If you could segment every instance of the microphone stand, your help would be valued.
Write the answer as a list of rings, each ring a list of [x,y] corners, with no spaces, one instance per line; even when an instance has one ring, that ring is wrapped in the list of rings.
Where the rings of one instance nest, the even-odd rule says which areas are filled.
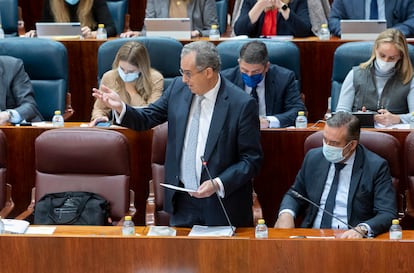
[[[291,192],[294,196],[307,202],[320,210],[323,210],[323,212],[328,214],[329,215],[333,218],[345,225],[349,228],[353,230],[363,236],[363,238],[370,238],[370,237],[358,230],[356,228],[345,222],[343,220],[336,216],[332,213],[322,208],[322,207],[311,200],[305,197],[301,194],[295,190],[291,189],[288,191]]]

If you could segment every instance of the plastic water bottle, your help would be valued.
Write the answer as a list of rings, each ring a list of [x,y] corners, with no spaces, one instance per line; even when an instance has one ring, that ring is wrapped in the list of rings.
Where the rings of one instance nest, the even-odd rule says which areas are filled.
[[[212,40],[219,40],[220,38],[220,33],[218,27],[218,25],[214,24],[210,26],[212,27],[211,28],[209,34],[209,39]]]
[[[125,236],[131,236],[135,235],[135,227],[131,216],[125,216],[122,228],[122,235]]]
[[[318,34],[320,40],[330,40],[330,32],[327,24],[322,24]]]
[[[52,123],[53,127],[64,127],[64,119],[62,115],[61,116],[61,112],[60,110],[56,110],[54,113],[54,115],[52,119]]]
[[[399,220],[397,219],[393,219],[392,222],[392,224],[389,231],[389,239],[392,240],[401,240],[402,238],[402,228],[399,223]]]
[[[410,119],[410,124],[409,125],[410,129],[414,129],[414,112],[412,112]]]
[[[5,226],[1,216],[0,217],[0,234],[4,234],[5,232]]]
[[[97,40],[106,40],[107,38],[107,32],[105,28],[104,24],[98,24],[98,27],[96,37]]]
[[[266,224],[264,219],[259,219],[255,229],[255,238],[262,239],[268,238],[268,228]]]
[[[299,111],[298,114],[297,119],[296,117],[295,127],[298,128],[307,128],[307,117],[305,116],[305,112],[303,111]]]
[[[1,24],[0,25],[0,39],[4,39],[5,38],[5,34]]]

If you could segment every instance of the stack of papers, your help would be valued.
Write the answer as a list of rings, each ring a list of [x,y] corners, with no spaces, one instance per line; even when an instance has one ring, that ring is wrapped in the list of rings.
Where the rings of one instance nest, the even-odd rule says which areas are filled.
[[[29,222],[24,220],[8,219],[2,219],[3,223],[4,223],[5,233],[20,234],[24,234],[29,226],[30,223]]]
[[[229,237],[233,235],[234,233],[235,228],[231,226],[208,226],[194,225],[190,232],[188,236],[225,236]]]
[[[174,228],[166,226],[150,226],[150,229],[148,233],[147,232],[147,236],[176,236],[176,231]]]

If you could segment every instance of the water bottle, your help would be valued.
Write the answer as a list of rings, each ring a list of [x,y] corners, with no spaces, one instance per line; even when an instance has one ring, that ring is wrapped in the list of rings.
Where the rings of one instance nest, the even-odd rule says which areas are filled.
[[[299,111],[298,114],[297,119],[296,117],[295,127],[298,128],[307,128],[307,119],[305,115],[305,112],[303,111]]]
[[[209,34],[209,39],[212,40],[219,40],[220,38],[220,33],[218,27],[218,25],[214,24],[210,26],[212,27],[211,28]]]
[[[399,223],[399,220],[397,219],[393,219],[392,222],[392,224],[389,231],[389,239],[392,240],[401,240],[402,238],[402,228]]]
[[[320,40],[330,40],[330,32],[327,24],[322,24],[320,29],[319,31],[319,35],[318,35]]]
[[[125,236],[131,236],[135,235],[135,229],[133,221],[131,216],[125,216],[122,228],[122,235]]]
[[[255,229],[255,238],[261,239],[268,238],[268,228],[266,224],[264,219],[259,219]]]
[[[60,110],[56,110],[54,113],[54,115],[52,119],[52,123],[53,127],[64,127],[64,119],[62,115],[61,116],[61,112]]]
[[[410,118],[409,128],[412,129],[414,129],[414,112],[412,112]]]
[[[0,25],[0,39],[4,39],[5,38],[5,34],[1,24]]]
[[[106,40],[107,38],[107,32],[105,28],[104,24],[98,24],[98,27],[96,37],[97,40]]]
[[[0,217],[0,234],[4,234],[5,232],[5,226],[1,216]]]

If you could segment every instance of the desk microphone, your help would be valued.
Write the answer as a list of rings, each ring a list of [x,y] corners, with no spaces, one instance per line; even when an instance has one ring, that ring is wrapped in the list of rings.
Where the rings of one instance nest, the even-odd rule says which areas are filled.
[[[209,179],[212,184],[215,190],[216,188],[215,192],[220,204],[223,211],[225,215],[227,221],[229,225],[232,230],[232,236],[235,232],[235,229],[232,224],[229,217],[227,212],[225,208],[221,198],[219,195],[218,190],[215,185],[212,177],[208,168],[207,163],[204,158],[204,156],[200,156],[201,162],[202,160],[202,165],[206,171]]]
[[[317,208],[325,213],[329,215],[333,218],[345,225],[349,228],[355,231],[363,236],[363,238],[370,238],[370,237],[361,232],[354,227],[347,223],[343,221],[343,220],[336,216],[332,213],[323,208],[322,207],[311,200],[305,197],[295,190],[291,189],[288,192],[292,193],[293,196],[303,200]]]

